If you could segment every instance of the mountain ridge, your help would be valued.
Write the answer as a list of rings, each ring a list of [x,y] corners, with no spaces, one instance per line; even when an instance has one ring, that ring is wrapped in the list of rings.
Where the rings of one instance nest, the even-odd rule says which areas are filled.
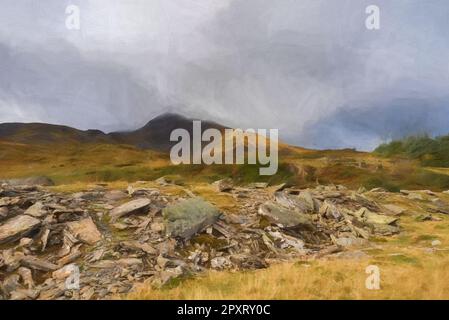
[[[170,151],[171,146],[176,142],[171,142],[169,138],[171,133],[174,129],[181,128],[185,129],[192,134],[192,120],[202,120],[202,131],[211,128],[215,128],[219,130],[223,130],[227,127],[212,121],[190,118],[177,113],[167,112],[153,118],[143,126],[135,130],[127,131],[118,131],[107,133],[97,129],[91,129],[83,130],[64,125],[37,122],[25,123],[16,122],[0,123],[0,140],[10,142],[30,144],[73,143],[101,143],[124,144],[132,145],[141,149],[147,149],[164,152]]]

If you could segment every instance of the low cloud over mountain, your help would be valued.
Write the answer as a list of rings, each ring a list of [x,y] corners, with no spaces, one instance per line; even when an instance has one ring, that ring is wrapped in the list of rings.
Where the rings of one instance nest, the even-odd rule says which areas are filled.
[[[449,43],[447,36],[449,7],[446,0],[375,1],[381,11],[381,30],[370,31],[365,28],[366,8],[372,1],[283,0],[279,1],[248,0],[204,1],[150,1],[136,0],[131,3],[115,0],[83,1],[70,2],[53,0],[37,5],[31,0],[5,2],[0,13],[0,121],[37,121],[63,124],[85,129],[96,128],[106,131],[129,130],[143,126],[147,120],[163,112],[172,111],[225,123],[233,127],[279,128],[281,138],[291,143],[322,148],[352,147],[368,150],[383,140],[408,134],[427,132],[434,134],[449,132],[449,126],[442,119],[449,119],[448,95],[449,66],[447,62]],[[78,4],[81,15],[81,30],[67,30],[65,26],[65,9],[68,4]]]

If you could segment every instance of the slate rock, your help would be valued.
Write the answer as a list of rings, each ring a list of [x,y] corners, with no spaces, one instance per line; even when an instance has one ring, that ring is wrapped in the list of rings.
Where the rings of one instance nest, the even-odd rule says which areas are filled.
[[[215,222],[221,214],[219,210],[211,204],[198,197],[192,198],[164,208],[162,212],[164,218],[164,222],[166,226],[166,233],[170,236],[183,238],[185,240],[189,239],[194,235]]]

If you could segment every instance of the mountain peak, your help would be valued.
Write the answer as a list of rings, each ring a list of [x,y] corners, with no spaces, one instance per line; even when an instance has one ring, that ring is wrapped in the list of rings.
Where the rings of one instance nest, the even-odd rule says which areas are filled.
[[[164,113],[159,115],[148,121],[144,128],[153,125],[157,123],[167,123],[183,121],[188,120],[188,118],[180,114],[172,112],[166,112]]]

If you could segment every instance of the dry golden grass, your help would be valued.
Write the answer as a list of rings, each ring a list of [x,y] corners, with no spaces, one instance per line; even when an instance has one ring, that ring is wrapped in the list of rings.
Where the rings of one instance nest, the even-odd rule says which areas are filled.
[[[380,265],[381,290],[367,290],[365,284],[367,275],[365,271],[367,266],[376,262],[369,259],[358,261],[335,260],[327,261],[314,261],[309,264],[287,263],[273,266],[268,269],[243,273],[217,272],[210,272],[199,278],[186,280],[176,287],[171,289],[154,289],[147,285],[140,286],[126,298],[131,299],[205,299],[209,300],[218,299],[449,299],[449,276],[446,269],[449,264],[449,257],[438,259],[430,258],[422,262],[422,266],[402,264],[390,264]]]
[[[148,282],[140,285],[125,299],[299,299],[449,299],[449,274],[446,269],[449,264],[449,216],[437,215],[442,221],[419,222],[416,218],[421,213],[419,207],[414,206],[395,195],[385,202],[395,202],[408,208],[408,213],[401,218],[402,233],[393,237],[383,237],[372,239],[373,245],[362,250],[369,255],[362,259],[336,259],[288,262],[273,265],[267,269],[248,272],[221,272],[211,271],[197,277],[183,280],[176,284],[162,289],[152,288]],[[381,290],[368,290],[365,285],[367,275],[365,271],[368,265],[375,265],[380,268],[381,278]],[[441,246],[431,247],[432,240],[441,240]],[[444,200],[449,200],[449,195],[440,195]]]

